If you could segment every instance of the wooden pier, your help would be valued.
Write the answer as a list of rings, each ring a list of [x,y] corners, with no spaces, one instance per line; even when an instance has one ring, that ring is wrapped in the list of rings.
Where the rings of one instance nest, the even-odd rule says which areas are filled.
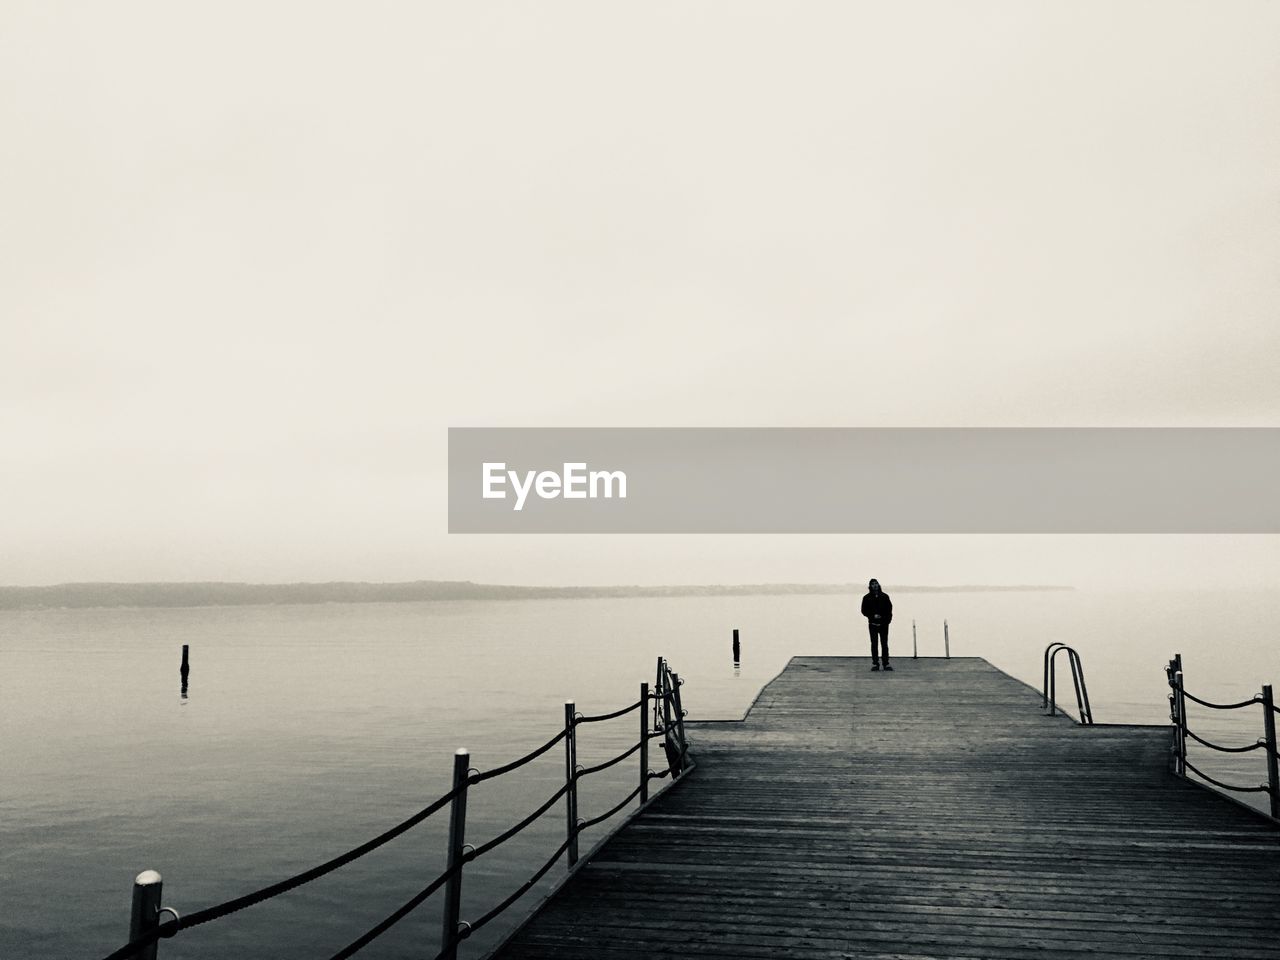
[[[502,960],[629,960],[643,956],[747,958],[874,958],[878,960],[1199,957],[1270,960],[1280,957],[1280,831],[1262,818],[1169,772],[1171,728],[1078,725],[1066,717],[1043,715],[1039,694],[978,658],[899,660],[893,673],[870,673],[867,658],[799,657],[764,689],[744,721],[688,725],[694,769],[602,845],[494,955]]]

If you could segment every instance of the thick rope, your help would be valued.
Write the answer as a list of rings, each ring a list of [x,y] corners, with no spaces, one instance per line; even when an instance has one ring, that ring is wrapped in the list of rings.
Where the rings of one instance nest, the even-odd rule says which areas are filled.
[[[331,860],[291,877],[237,898],[183,916],[177,921],[164,924],[109,954],[104,960],[122,960],[133,957],[138,951],[163,937],[169,937],[182,930],[216,920],[282,894],[319,878],[367,854],[414,827],[451,802],[462,788],[455,788],[412,816],[374,838]]]
[[[421,904],[463,868],[465,861],[460,859],[455,865],[436,878],[426,887],[403,905],[360,937],[332,956],[329,960],[345,960],[358,952]]]
[[[459,939],[465,939],[488,923],[503,912],[537,883],[559,859],[569,847],[572,838],[567,838],[544,865],[515,891],[492,909],[470,924],[464,932],[459,935]]]
[[[587,776],[609,768],[633,755],[641,748],[643,741],[641,741],[632,746],[631,748],[609,760],[597,765],[578,770],[575,775],[575,778],[580,779]]]
[[[591,716],[579,716],[575,722],[579,724],[591,723],[610,720],[627,714],[643,706],[644,700],[640,700],[635,703],[610,713]]]
[[[606,820],[622,810],[625,807],[641,792],[641,787],[637,786],[630,794],[608,811],[598,816],[580,823],[578,827],[579,831],[584,830],[590,827],[598,824]]]
[[[1261,701],[1256,697],[1252,698],[1248,700],[1230,704],[1217,704],[1198,698],[1184,689],[1182,691],[1184,696],[1199,704],[1214,709],[1224,710],[1227,709],[1236,709],[1251,705]]]
[[[478,847],[469,855],[468,859],[474,859],[486,853],[505,842],[538,819],[569,790],[571,783],[566,783],[530,814],[507,830]]]
[[[568,735],[566,730],[562,730],[540,747],[529,753],[509,763],[482,773],[473,774],[468,781],[473,784],[478,784],[497,777],[520,767],[543,755]]]
[[[160,925],[107,955],[103,960],[131,960],[138,952],[162,938],[172,937],[179,931],[216,920],[287,892],[319,878],[348,864],[394,839],[451,803],[465,787],[460,785],[410,817],[374,838],[324,863],[261,889]],[[577,779],[613,766],[641,748],[638,743],[626,752],[597,766],[576,771],[573,782],[566,784],[528,817],[472,852],[377,926],[330,959],[343,960],[357,952],[425,900],[467,862],[500,845],[537,819],[565,794]],[[469,775],[467,784],[478,784],[515,770],[545,754],[568,735],[568,730],[561,730],[543,745],[516,760],[488,771]],[[486,923],[521,896],[541,877],[568,847],[567,841],[535,876],[505,901],[470,927],[459,939]],[[643,699],[609,714],[575,718],[575,724],[606,721],[645,707]],[[617,812],[639,793],[639,788],[607,814],[579,826],[593,825]],[[649,695],[655,702],[671,698],[672,691]],[[660,779],[670,773],[650,775],[650,779]]]
[[[1269,792],[1269,788],[1265,786],[1248,787],[1244,787],[1228,784],[1218,780],[1202,772],[1187,760],[1183,757],[1183,763],[1187,769],[1191,770],[1203,779],[1211,783],[1224,789],[1239,792]]]
[[[1204,746],[1217,751],[1227,753],[1240,753],[1249,752],[1256,749],[1262,748],[1265,744],[1260,741],[1244,747],[1225,747],[1211,742],[1201,737],[1188,728],[1185,731],[1187,735]]]

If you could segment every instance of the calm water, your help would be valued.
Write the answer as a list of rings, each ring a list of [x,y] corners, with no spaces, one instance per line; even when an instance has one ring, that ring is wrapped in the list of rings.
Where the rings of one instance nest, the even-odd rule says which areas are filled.
[[[662,653],[686,679],[685,704],[693,718],[737,717],[792,654],[868,654],[855,597],[807,596],[277,606],[164,610],[122,609],[0,613],[0,957],[94,959],[124,942],[132,877],[146,867],[163,872],[167,902],[185,913],[243,893],[329,858],[395,823],[448,789],[452,751],[467,745],[478,768],[496,767],[554,734],[568,698],[589,714],[631,703]],[[1038,687],[1044,645],[1062,639],[1080,649],[1098,722],[1167,723],[1163,662],[1182,652],[1190,690],[1212,700],[1243,700],[1266,681],[1280,682],[1279,592],[897,594],[892,642],[896,658],[911,655],[911,618],[918,620],[921,655],[941,655],[943,617],[951,623],[952,654],[981,656]],[[445,818],[439,815],[375,853],[297,892],[161,943],[162,958],[325,958],[408,899],[442,868]],[[562,838],[564,812],[559,804],[533,828],[467,868],[463,917],[477,916],[525,879]],[[480,843],[521,817],[563,782],[563,755],[555,750],[533,765],[472,790],[467,840]],[[439,941],[435,898],[360,955],[387,958],[432,956]],[[580,806],[584,818],[600,813],[633,787],[637,768],[629,761],[585,781]],[[580,762],[597,763],[635,741],[637,719],[633,715],[581,731]],[[1256,708],[1234,714],[1192,713],[1194,727],[1227,744],[1247,744],[1262,733]],[[1256,752],[1241,758],[1203,758],[1208,770],[1239,783],[1256,785],[1265,777]],[[477,957],[523,913],[519,908],[474,937],[462,955]],[[179,698],[178,661],[183,642],[193,649],[189,699]],[[729,634],[741,627],[745,662],[737,675],[729,661]]]

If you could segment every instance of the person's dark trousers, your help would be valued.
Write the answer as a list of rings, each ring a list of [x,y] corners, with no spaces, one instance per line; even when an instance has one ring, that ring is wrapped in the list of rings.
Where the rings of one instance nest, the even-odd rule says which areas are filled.
[[[889,661],[888,625],[880,625],[868,623],[871,646],[871,654],[874,663],[879,664],[883,658],[883,663],[887,665]]]

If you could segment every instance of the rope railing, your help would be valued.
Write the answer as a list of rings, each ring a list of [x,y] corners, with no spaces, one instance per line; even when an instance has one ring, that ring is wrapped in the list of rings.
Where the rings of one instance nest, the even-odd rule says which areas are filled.
[[[457,934],[457,941],[462,941],[490,922],[513,904],[532,888],[541,879],[569,848],[575,838],[570,836],[563,842],[546,862],[527,880],[510,895],[473,922],[463,924],[464,929]]]
[[[1216,703],[1196,696],[1186,690],[1181,657],[1178,653],[1167,665],[1166,672],[1170,688],[1170,715],[1174,731],[1172,758],[1174,772],[1184,777],[1191,773],[1206,782],[1225,790],[1237,793],[1264,793],[1268,795],[1270,815],[1273,820],[1280,820],[1280,750],[1277,746],[1275,714],[1279,713],[1270,684],[1264,685],[1260,693],[1246,700],[1233,703]],[[1263,708],[1263,736],[1254,743],[1243,746],[1226,746],[1210,741],[1189,728],[1187,700],[1213,710],[1236,710],[1257,704]],[[1193,741],[1214,752],[1229,754],[1241,754],[1263,749],[1267,771],[1267,782],[1256,786],[1226,783],[1202,771],[1188,759],[1188,741]]]
[[[1230,710],[1237,709],[1253,705],[1262,701],[1258,695],[1247,700],[1228,704],[1219,704],[1199,698],[1188,691],[1183,691],[1183,695],[1194,702],[1208,708],[1219,710]]]
[[[612,712],[600,715],[590,716],[577,715],[576,722],[579,724],[592,723],[605,721],[617,718],[627,714],[643,706],[645,701],[642,699],[628,706]]]
[[[642,788],[641,786],[637,786],[625,797],[618,803],[607,811],[593,818],[579,822],[579,829],[585,829],[603,822],[622,810],[628,804],[639,794]],[[649,774],[649,778],[653,779],[655,775]]]
[[[576,771],[575,776],[578,780],[609,768],[628,758],[641,749],[642,743],[638,742],[627,750],[608,760],[594,766],[585,768],[580,768]]]
[[[521,767],[543,755],[568,736],[568,730],[562,730],[541,746],[517,759],[499,767],[483,772],[469,773],[469,783],[478,784],[496,778]]]
[[[288,878],[247,894],[157,925],[154,929],[136,938],[131,938],[129,943],[106,956],[103,960],[126,960],[159,939],[172,937],[182,930],[217,920],[290,891],[322,877],[379,848],[425,820],[453,801],[459,791],[454,788],[418,812],[374,838],[326,862]]]
[[[1229,747],[1220,745],[1203,738],[1188,728],[1187,735],[1207,748],[1220,752],[1227,753],[1241,753],[1250,752],[1265,747],[1265,741],[1258,741],[1252,744],[1240,747]]]
[[[1268,792],[1268,785],[1262,785],[1250,787],[1229,784],[1218,780],[1200,770],[1188,761],[1184,761],[1186,768],[1192,771],[1206,781],[1227,790],[1246,793],[1251,792]]]
[[[470,851],[466,856],[467,861],[475,859],[506,842],[538,819],[569,791],[571,787],[570,782],[563,785],[544,802],[527,816],[500,834]]]
[[[447,807],[451,810],[447,867],[433,880],[389,915],[328,959],[346,960],[380,936],[442,888],[447,892],[440,958],[452,960],[459,944],[498,916],[532,888],[567,851],[571,869],[577,860],[579,834],[608,820],[638,797],[643,805],[649,798],[649,781],[678,776],[687,769],[688,745],[684,738],[678,678],[659,657],[656,688],[651,693],[649,683],[642,683],[638,701],[614,711],[588,717],[576,712],[572,703],[565,704],[565,726],[542,745],[507,763],[482,773],[469,766],[470,754],[464,750],[456,751],[453,788],[428,805],[375,837],[319,865],[252,892],[181,917],[172,907],[162,906],[162,883],[159,873],[146,870],[135,879],[129,941],[102,960],[127,960],[156,956],[158,941],[269,900],[327,875],[390,842]],[[548,860],[512,894],[471,923],[458,920],[464,866],[500,846],[541,818],[561,799],[566,800],[566,838]],[[468,788],[498,778],[542,757],[563,741],[565,745],[566,782],[527,816],[478,847],[463,843]],[[581,779],[612,767],[639,753],[639,784],[608,811],[586,820],[577,817],[577,785]],[[586,768],[576,763],[576,727],[615,719],[639,711],[639,740],[617,756]],[[662,736],[670,765],[659,774],[649,768],[649,742]],[[664,721],[660,729],[650,730],[648,704]]]
[[[462,871],[463,863],[459,862],[444,871],[422,890],[394,912],[328,959],[331,960],[345,960],[354,955],[401,920],[424,902],[447,882]]]

